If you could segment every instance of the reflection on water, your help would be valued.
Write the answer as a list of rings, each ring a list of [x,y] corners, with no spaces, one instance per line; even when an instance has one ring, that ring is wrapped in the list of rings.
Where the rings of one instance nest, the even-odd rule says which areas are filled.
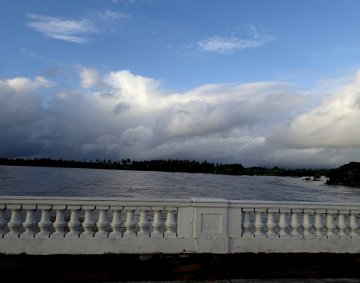
[[[360,188],[350,188],[338,186],[326,186],[323,181],[306,181],[301,178],[255,176],[237,176],[202,174],[132,171],[112,170],[56,168],[0,166],[0,195],[64,196],[112,197],[157,198],[176,198],[207,197],[221,198],[239,200],[267,200],[290,201],[337,202],[360,202]]]

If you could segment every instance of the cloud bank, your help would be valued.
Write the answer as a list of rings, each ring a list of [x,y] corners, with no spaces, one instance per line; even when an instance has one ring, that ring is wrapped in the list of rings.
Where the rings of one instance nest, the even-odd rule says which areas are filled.
[[[56,84],[40,77],[34,79],[24,78],[0,79],[0,156],[13,157],[27,157],[48,156],[54,158],[79,159],[116,159],[129,158],[138,160],[162,158],[171,158],[205,160],[216,162],[237,162],[247,166],[259,165],[266,166],[336,166],[349,161],[360,159],[360,131],[357,125],[360,117],[360,75],[333,93],[324,96],[323,101],[314,105],[307,95],[295,91],[291,85],[277,82],[261,82],[244,84],[220,85],[206,85],[184,92],[171,92],[163,88],[159,82],[153,79],[134,74],[127,70],[117,71],[101,74],[91,68],[82,68],[79,72],[79,88],[60,92],[55,90]]]

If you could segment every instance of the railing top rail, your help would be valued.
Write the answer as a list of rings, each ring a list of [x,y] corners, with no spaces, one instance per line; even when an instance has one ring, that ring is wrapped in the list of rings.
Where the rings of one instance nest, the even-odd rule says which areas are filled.
[[[195,205],[217,206],[217,205],[230,207],[231,208],[267,208],[306,209],[329,209],[329,208],[338,210],[342,209],[349,210],[360,210],[360,204],[356,203],[335,203],[313,202],[285,201],[269,201],[247,200],[229,200],[218,198],[203,198],[177,199],[127,198],[101,197],[69,197],[17,196],[0,196],[0,204],[34,204],[39,205],[44,204],[59,205],[57,204],[76,205],[95,205],[118,206],[170,206],[185,207]]]
[[[254,208],[279,208],[302,209],[328,209],[330,208],[335,209],[339,209],[360,210],[360,204],[358,203],[328,202],[330,203],[324,202],[316,202],[294,201],[259,201],[229,200],[229,207]]]
[[[118,206],[160,206],[175,206],[179,207],[184,206],[188,206],[191,204],[191,200],[187,199],[158,199],[124,198],[91,197],[49,197],[27,196],[0,196],[0,204],[51,204],[55,205],[59,204],[74,205],[95,205]]]

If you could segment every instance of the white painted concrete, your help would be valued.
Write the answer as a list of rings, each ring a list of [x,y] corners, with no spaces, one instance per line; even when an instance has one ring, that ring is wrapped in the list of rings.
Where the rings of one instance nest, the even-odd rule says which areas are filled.
[[[265,252],[290,253],[295,252],[317,253],[321,252],[340,253],[360,253],[359,223],[360,206],[356,204],[335,204],[292,202],[266,202],[232,201],[221,199],[213,199],[195,198],[190,200],[172,199],[155,200],[137,199],[18,197],[0,197],[0,253],[9,254],[93,254],[116,253],[218,253]]]

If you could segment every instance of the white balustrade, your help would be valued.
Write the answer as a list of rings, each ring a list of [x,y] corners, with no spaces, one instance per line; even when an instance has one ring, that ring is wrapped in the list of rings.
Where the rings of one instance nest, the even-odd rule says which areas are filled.
[[[8,223],[5,218],[5,210],[6,206],[4,204],[0,204],[0,238],[2,238],[5,233],[6,235],[7,228],[6,230],[7,226],[7,222]]]
[[[21,219],[20,214],[21,205],[15,205],[10,205],[6,207],[11,211],[11,217],[10,222],[8,222],[9,233],[5,234],[5,238],[18,238],[20,235],[22,226],[23,226]]]
[[[107,217],[107,210],[110,208],[107,206],[101,206],[96,208],[99,210],[99,218],[97,223],[96,224],[98,231],[95,235],[96,238],[107,238],[108,234],[109,234],[110,224],[110,223]]]
[[[85,214],[84,219],[83,223],[82,221],[82,226],[84,231],[80,234],[80,238],[91,238],[94,236],[95,232],[95,222],[93,217],[93,213],[95,208],[95,206],[82,206],[82,210],[83,209]]]
[[[40,227],[40,232],[35,235],[36,238],[48,238],[52,232],[53,223],[50,221],[50,212],[51,206],[49,205],[41,205],[37,207],[41,212],[41,218],[39,223],[38,224],[39,229]]]
[[[9,197],[0,197],[0,253],[47,253],[126,252],[130,253],[155,252],[271,252],[334,252],[360,253],[359,219],[360,206],[356,204],[327,204],[321,203],[228,201],[220,199],[172,200],[153,200],[117,199]]]
[[[167,213],[165,225],[166,226],[166,230],[164,234],[167,237],[176,237],[176,226],[175,215],[177,211],[176,208],[167,208],[166,211]]]
[[[49,236],[52,238],[64,238],[67,232],[66,227],[67,229],[67,224],[65,220],[65,215],[66,205],[56,205],[52,207],[55,210],[56,214],[55,223],[54,221],[53,226],[55,231]]]
[[[311,229],[313,228],[313,224],[311,223],[310,216],[314,214],[314,210],[312,209],[304,209],[303,212],[303,237],[306,238],[312,238],[316,237],[312,234]]]
[[[135,209],[133,208],[126,208],[125,210],[127,214],[126,215],[126,219],[125,226],[126,230],[123,235],[127,237],[135,236],[136,235],[135,226],[136,228],[135,215]]]
[[[70,220],[68,223],[69,232],[66,234],[65,235],[66,238],[78,238],[81,233],[81,225],[82,225],[79,219],[79,212],[81,207],[79,206],[70,206],[67,208],[71,211],[71,215]]]
[[[274,221],[274,215],[277,211],[278,213],[278,209],[267,209],[267,221],[266,225],[267,229],[267,233],[266,236],[270,238],[272,237],[276,237],[278,235],[276,235],[274,230],[276,227],[276,225]]]
[[[149,211],[149,208],[141,208],[140,211],[140,219],[138,224],[139,228],[139,231],[137,235],[140,237],[149,237],[150,235],[150,223],[148,220],[147,212]]]
[[[163,232],[162,234],[161,228],[163,227],[162,223],[161,214],[162,208],[153,208],[153,220],[152,224],[153,230],[151,234],[151,237],[163,237]]]
[[[37,223],[35,214],[36,210],[36,205],[23,205],[22,208],[23,209],[26,211],[26,218],[24,222],[23,221],[23,226],[25,230],[26,231],[19,236],[22,238],[34,238],[36,233],[38,232],[37,229]]]
[[[112,230],[109,234],[109,238],[121,238],[122,236],[122,223],[121,212],[123,209],[123,207],[112,207],[111,209],[113,212],[113,216],[112,221],[110,225],[112,229]]]

